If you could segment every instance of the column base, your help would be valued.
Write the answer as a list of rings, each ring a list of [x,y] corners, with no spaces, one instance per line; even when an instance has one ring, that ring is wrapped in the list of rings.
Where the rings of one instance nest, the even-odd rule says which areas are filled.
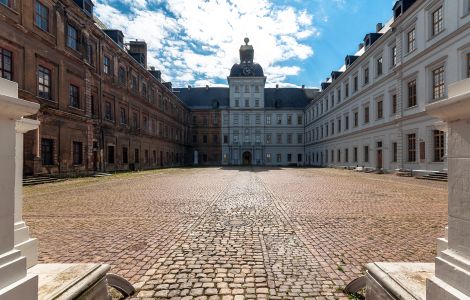
[[[427,281],[427,294],[429,299],[466,299],[470,300],[470,261],[469,259],[458,254],[457,252],[448,249],[439,253],[439,255],[436,259],[436,271],[435,276]]]
[[[18,299],[33,300],[37,299],[38,295],[38,278],[33,274],[26,274],[26,258],[21,255],[20,251],[16,250],[13,250],[0,255],[0,300],[14,300]]]
[[[17,222],[14,226],[14,237],[15,249],[21,251],[21,255],[26,257],[27,264],[27,268],[31,268],[38,263],[38,251],[37,249],[38,245],[38,241],[34,238],[30,238],[29,232],[29,228],[26,226],[25,222]]]
[[[427,280],[426,284],[426,288],[427,300],[443,300],[441,299],[450,300],[470,300],[470,298],[446,283],[436,277],[432,277]]]

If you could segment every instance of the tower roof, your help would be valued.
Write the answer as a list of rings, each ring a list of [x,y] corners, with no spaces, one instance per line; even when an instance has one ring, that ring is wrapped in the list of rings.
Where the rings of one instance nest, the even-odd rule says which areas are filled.
[[[258,64],[254,62],[254,49],[252,45],[249,45],[249,38],[247,37],[244,39],[245,45],[241,45],[239,52],[240,54],[240,64],[234,64],[232,68],[230,73],[230,77],[263,77],[264,73],[262,67]]]

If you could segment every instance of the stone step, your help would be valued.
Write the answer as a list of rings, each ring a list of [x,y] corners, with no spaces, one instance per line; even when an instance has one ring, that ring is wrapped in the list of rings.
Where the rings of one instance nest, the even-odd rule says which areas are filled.
[[[28,186],[41,184],[57,182],[64,180],[59,178],[54,177],[44,176],[40,176],[38,177],[25,177],[23,180],[23,186]]]

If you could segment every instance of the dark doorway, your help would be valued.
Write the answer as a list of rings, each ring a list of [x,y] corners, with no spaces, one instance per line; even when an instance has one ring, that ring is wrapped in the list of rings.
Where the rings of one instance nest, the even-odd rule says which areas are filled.
[[[382,149],[378,149],[377,152],[377,169],[380,170],[383,168],[383,160]]]
[[[251,152],[247,151],[243,153],[243,165],[251,165],[252,163],[252,161]]]

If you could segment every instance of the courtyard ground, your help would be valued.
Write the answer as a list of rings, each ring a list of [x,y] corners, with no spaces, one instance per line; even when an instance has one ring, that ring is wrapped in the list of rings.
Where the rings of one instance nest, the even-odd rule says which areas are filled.
[[[210,299],[340,299],[346,296],[341,292],[348,282],[364,273],[364,264],[375,261],[419,261],[432,262],[436,253],[436,238],[442,236],[447,222],[447,184],[388,175],[366,174],[343,170],[323,169],[203,168],[199,169],[173,169],[124,174],[101,178],[87,178],[25,188],[24,218],[31,229],[32,236],[39,238],[40,262],[101,262],[111,264],[112,272],[123,276],[140,289],[139,298]]]

